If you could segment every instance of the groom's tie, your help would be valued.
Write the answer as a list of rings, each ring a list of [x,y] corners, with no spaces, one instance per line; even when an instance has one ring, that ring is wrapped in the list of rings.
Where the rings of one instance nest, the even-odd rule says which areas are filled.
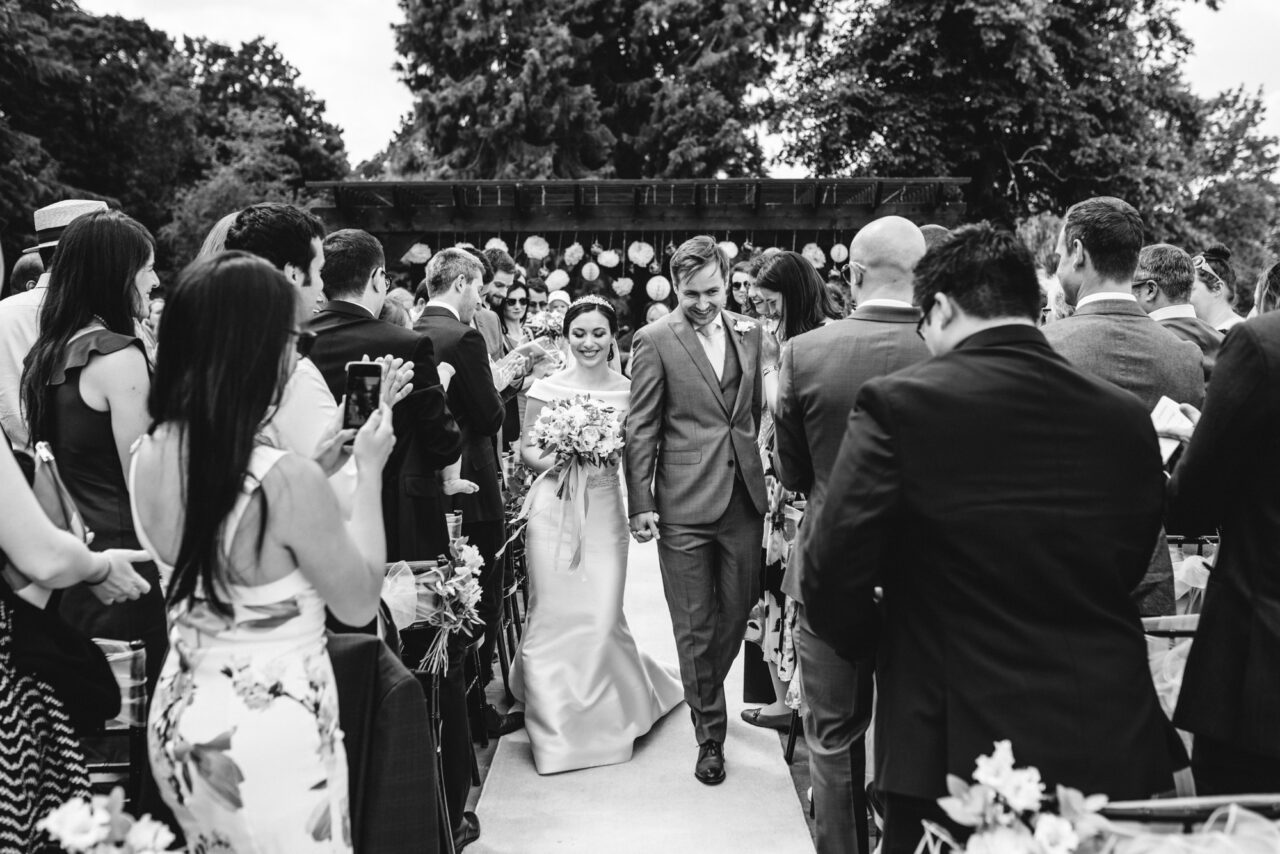
[[[713,322],[696,328],[701,344],[718,380],[722,379],[725,357],[725,346],[723,329],[722,325],[713,321]]]

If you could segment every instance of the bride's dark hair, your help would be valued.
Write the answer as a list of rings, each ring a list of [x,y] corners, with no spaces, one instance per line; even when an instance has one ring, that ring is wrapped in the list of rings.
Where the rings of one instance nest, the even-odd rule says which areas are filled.
[[[202,596],[217,612],[230,613],[219,593],[227,589],[222,569],[221,536],[223,524],[239,496],[261,426],[287,382],[286,350],[295,334],[297,293],[290,281],[271,264],[249,253],[232,251],[196,261],[183,270],[166,303],[164,322],[160,326],[156,370],[148,399],[153,431],[162,424],[172,423],[181,429],[186,461],[181,475],[185,507],[182,534],[168,597],[170,604]],[[259,549],[265,536],[267,509],[264,503],[258,538]]]
[[[573,303],[565,313],[563,324],[562,333],[567,339],[572,321],[578,317],[593,312],[600,312],[606,319],[612,336],[617,337],[618,333],[618,321],[616,312],[611,303],[604,298],[592,295],[581,298]]]

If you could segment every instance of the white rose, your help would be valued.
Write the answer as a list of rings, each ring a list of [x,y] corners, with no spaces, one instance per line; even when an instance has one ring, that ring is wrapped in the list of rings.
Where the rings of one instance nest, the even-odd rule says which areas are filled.
[[[162,854],[169,851],[169,846],[175,841],[175,837],[168,827],[146,815],[137,821],[126,835],[125,842],[135,854]]]
[[[1072,854],[1080,841],[1070,821],[1059,816],[1046,813],[1039,816],[1036,820],[1034,838],[1044,849],[1046,854]]]
[[[77,854],[90,851],[96,846],[107,841],[110,830],[110,814],[106,809],[96,808],[82,798],[73,798],[57,808],[37,824],[37,829],[44,830],[65,850]]]
[[[996,827],[972,835],[965,845],[965,854],[1029,854],[1035,850],[1035,842],[1024,827]]]
[[[974,781],[991,787],[1002,794],[1006,776],[1013,771],[1014,761],[1010,740],[1003,740],[994,743],[994,750],[990,756],[979,756],[976,761],[976,769],[973,775]]]
[[[1044,787],[1037,768],[1028,768],[1010,771],[1005,777],[1002,786],[997,789],[1012,809],[1018,812],[1039,811]]]

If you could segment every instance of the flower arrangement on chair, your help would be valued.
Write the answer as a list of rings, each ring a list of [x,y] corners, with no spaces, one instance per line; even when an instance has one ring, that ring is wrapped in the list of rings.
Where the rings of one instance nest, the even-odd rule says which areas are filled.
[[[469,544],[466,537],[458,537],[450,543],[451,559],[440,557],[431,568],[415,575],[414,581],[418,604],[415,619],[439,629],[418,667],[435,675],[444,673],[448,666],[448,641],[453,634],[480,624],[477,605],[482,595],[479,576],[484,564],[483,557],[477,548]]]
[[[89,800],[76,797],[59,806],[36,824],[37,830],[45,831],[64,851],[76,854],[177,854],[183,849],[170,849],[176,838],[166,825],[146,815],[137,820],[124,811],[124,790],[116,787],[110,795],[95,795]]]

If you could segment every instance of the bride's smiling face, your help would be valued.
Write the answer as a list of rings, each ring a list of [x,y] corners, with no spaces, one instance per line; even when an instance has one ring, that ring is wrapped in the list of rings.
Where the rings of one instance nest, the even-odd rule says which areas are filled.
[[[575,359],[584,367],[593,367],[608,359],[610,348],[613,343],[613,336],[608,321],[601,311],[590,311],[579,315],[571,322],[568,331],[568,342]]]

